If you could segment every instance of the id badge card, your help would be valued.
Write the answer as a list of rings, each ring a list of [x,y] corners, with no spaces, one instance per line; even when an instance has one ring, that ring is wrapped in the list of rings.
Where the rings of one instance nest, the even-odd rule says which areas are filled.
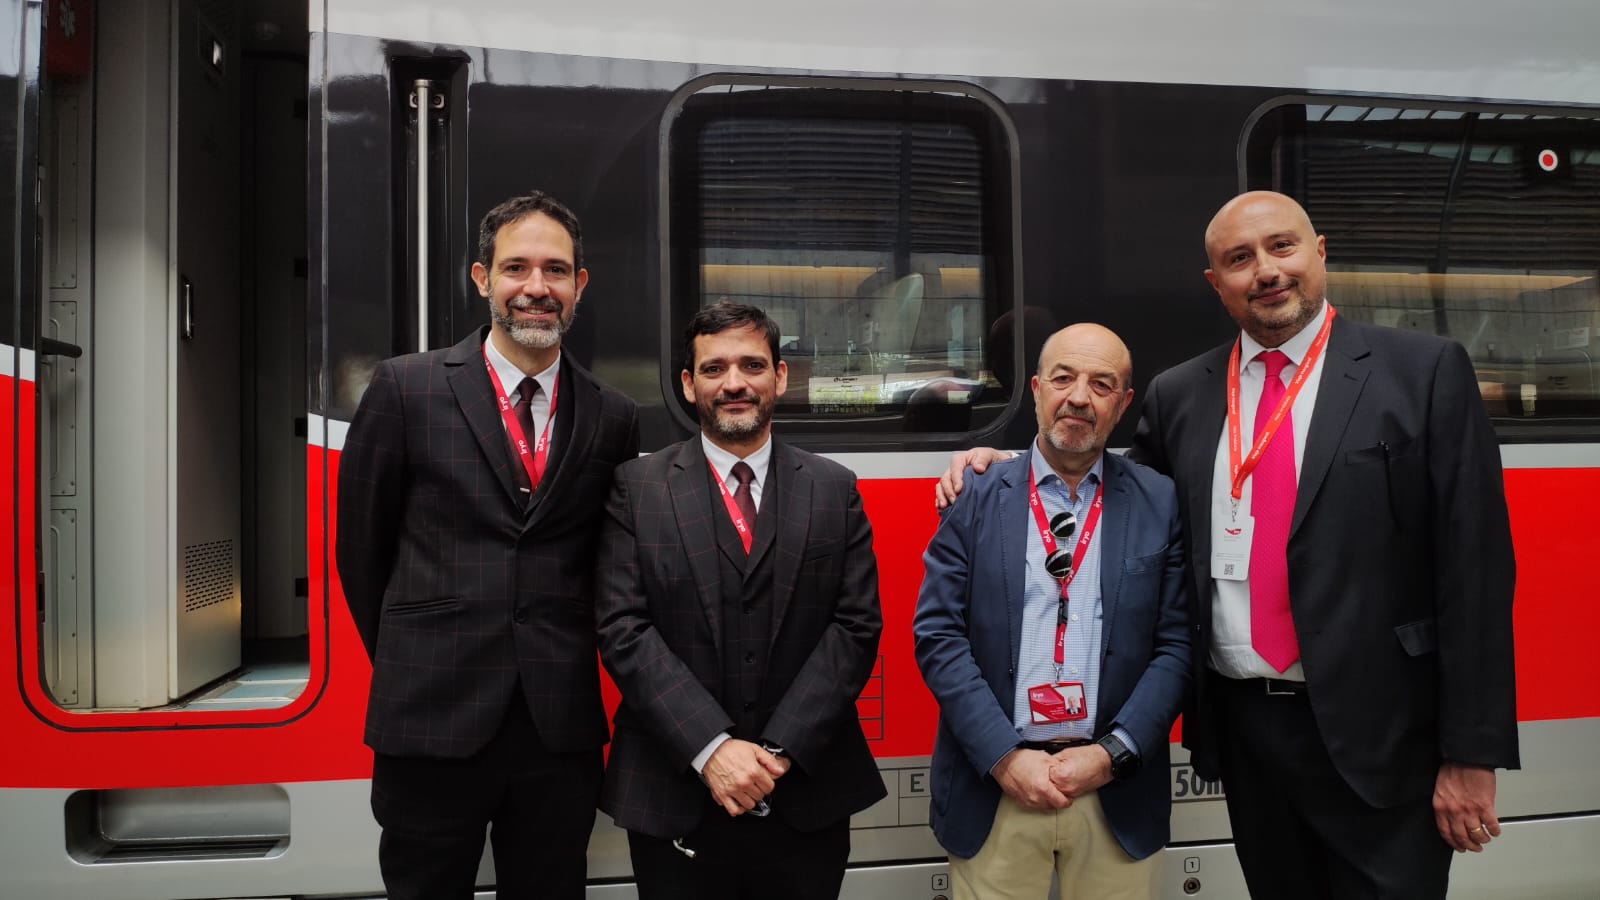
[[[1081,682],[1053,682],[1030,687],[1028,693],[1032,724],[1048,724],[1086,719],[1087,709],[1084,687]]]
[[[1229,581],[1248,581],[1253,531],[1253,516],[1242,515],[1231,519],[1216,539],[1211,558],[1211,575],[1214,579]]]

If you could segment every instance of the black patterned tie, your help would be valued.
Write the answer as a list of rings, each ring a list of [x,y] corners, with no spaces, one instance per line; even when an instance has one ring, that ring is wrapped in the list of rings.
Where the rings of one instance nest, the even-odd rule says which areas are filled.
[[[757,512],[752,491],[752,486],[755,476],[752,468],[745,461],[739,461],[732,467],[730,475],[739,483],[733,495],[735,502],[752,536],[755,529]]]

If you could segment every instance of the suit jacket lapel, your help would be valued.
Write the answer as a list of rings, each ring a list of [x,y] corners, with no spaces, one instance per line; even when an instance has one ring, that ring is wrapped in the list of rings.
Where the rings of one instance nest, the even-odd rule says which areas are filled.
[[[707,491],[708,464],[698,437],[684,442],[679,448],[670,473],[668,487],[684,550],[688,559],[718,655],[722,652],[721,604],[722,596],[716,553],[700,551],[717,543],[717,530],[712,515],[727,515],[723,509],[713,507]]]
[[[1010,640],[1009,659],[1016,661],[1019,657],[1025,597],[1025,555],[1030,549],[1029,542],[1041,539],[1033,527],[1029,504],[1029,468],[1025,460],[1023,465],[1008,468],[1002,475],[999,500],[1001,539],[999,549],[1005,588],[1004,595]],[[972,597],[970,603],[992,603],[992,598]],[[985,548],[979,547],[977,551],[982,554]]]
[[[1325,479],[1345,433],[1349,420],[1369,374],[1364,360],[1370,351],[1358,330],[1348,321],[1336,317],[1322,363],[1322,370],[1298,477],[1295,510],[1290,532],[1291,539],[1300,526]]]
[[[1210,553],[1214,471],[1218,448],[1227,424],[1227,362],[1232,346],[1228,344],[1212,352],[1206,362],[1205,376],[1188,397],[1179,398],[1193,418],[1192,426],[1181,432],[1191,435],[1189,444],[1178,449],[1179,459],[1174,461],[1174,477],[1179,484],[1186,485],[1185,502],[1190,510],[1191,540],[1191,559],[1195,569],[1196,585],[1208,591],[1204,615],[1209,618]]]
[[[523,496],[515,481],[510,465],[518,463],[511,455],[511,449],[499,411],[494,388],[483,360],[482,345],[487,336],[487,328],[482,328],[446,351],[447,381],[461,409],[468,426],[478,442],[488,463],[506,494],[519,511],[523,506]]]
[[[1099,527],[1100,583],[1102,614],[1102,659],[1111,639],[1120,595],[1127,535],[1131,525],[1132,513],[1127,484],[1122,467],[1123,460],[1107,453],[1103,458],[1102,469],[1105,491]]]
[[[812,478],[784,444],[774,439],[770,488],[777,503],[768,514],[768,504],[763,502],[747,572],[753,571],[766,553],[772,552],[774,567],[770,634],[776,638],[796,587],[800,565],[808,545],[810,516],[798,512],[811,509]]]
[[[809,509],[809,490],[801,506],[790,505],[798,500],[787,496],[787,488],[793,480],[789,471],[795,467],[788,454],[780,452],[778,442],[774,439],[764,480],[763,499],[758,510],[750,552],[746,555],[743,569],[747,578],[772,549],[778,533],[783,509]],[[786,528],[782,533],[786,542],[794,536]],[[785,547],[802,547],[801,543],[785,543]]]

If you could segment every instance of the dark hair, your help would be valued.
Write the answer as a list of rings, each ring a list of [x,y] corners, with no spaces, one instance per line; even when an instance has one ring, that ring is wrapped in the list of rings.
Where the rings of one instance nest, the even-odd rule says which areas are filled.
[[[477,262],[489,269],[492,265],[495,241],[500,230],[535,214],[546,215],[562,226],[572,238],[575,270],[584,268],[581,227],[575,214],[560,201],[542,191],[534,190],[527,194],[507,199],[489,211],[480,222],[478,234]]]
[[[765,335],[774,367],[780,361],[779,348],[780,332],[777,323],[758,307],[736,303],[723,299],[699,310],[690,321],[684,332],[683,341],[683,367],[692,373],[694,361],[694,342],[698,336],[719,334],[728,330],[750,326]]]

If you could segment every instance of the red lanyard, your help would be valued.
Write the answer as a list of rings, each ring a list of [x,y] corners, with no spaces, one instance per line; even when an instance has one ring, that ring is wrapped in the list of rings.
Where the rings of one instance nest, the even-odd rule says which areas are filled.
[[[1103,504],[1103,478],[1098,486],[1081,534],[1074,548],[1071,571],[1061,580],[1060,601],[1064,605],[1068,600],[1068,589],[1081,565],[1098,524]],[[1056,552],[1058,546],[1054,535],[1049,527],[1030,461],[1029,478],[1029,502],[1039,530],[1046,558]],[[1054,661],[1058,666],[1064,663],[1064,643],[1067,627],[1066,617],[1058,615],[1058,624],[1055,638]]]
[[[1236,504],[1241,498],[1243,484],[1256,467],[1270,442],[1289,413],[1298,394],[1313,370],[1328,341],[1336,310],[1329,304],[1324,322],[1273,413],[1257,436],[1248,457],[1241,462],[1242,442],[1240,403],[1240,365],[1241,341],[1237,338],[1229,359],[1228,386],[1228,416],[1231,481],[1231,495]]]
[[[526,436],[511,406],[508,396],[487,354],[487,341],[484,348],[484,359],[492,383],[495,389],[500,414],[530,481],[530,491],[537,488],[547,465],[551,426],[555,420],[559,385],[559,372],[554,380],[550,395],[550,404],[547,420],[536,447],[530,450]]]
[[[739,534],[747,555],[752,548],[753,535],[737,504],[725,485],[724,481],[713,464],[708,459],[708,464],[719,488],[734,526]]]

